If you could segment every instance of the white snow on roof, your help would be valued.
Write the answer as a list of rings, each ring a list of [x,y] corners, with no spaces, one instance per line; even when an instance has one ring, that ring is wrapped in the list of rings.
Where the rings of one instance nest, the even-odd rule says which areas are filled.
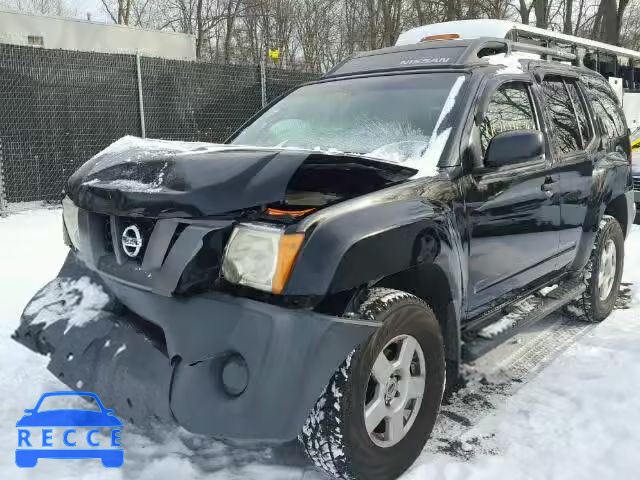
[[[498,74],[516,74],[523,73],[522,65],[521,65],[519,60],[522,58],[528,58],[522,56],[513,54],[509,55],[506,55],[503,53],[493,55],[484,57],[482,58],[487,60],[489,64],[494,65],[501,65],[505,67],[495,72]]]

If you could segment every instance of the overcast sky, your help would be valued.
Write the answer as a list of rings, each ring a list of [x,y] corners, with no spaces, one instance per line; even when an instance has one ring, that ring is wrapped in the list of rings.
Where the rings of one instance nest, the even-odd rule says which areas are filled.
[[[101,0],[66,0],[71,9],[76,10],[78,18],[87,19],[87,13],[90,13],[92,20],[101,21],[105,21],[109,20],[108,14],[106,13],[102,4]]]

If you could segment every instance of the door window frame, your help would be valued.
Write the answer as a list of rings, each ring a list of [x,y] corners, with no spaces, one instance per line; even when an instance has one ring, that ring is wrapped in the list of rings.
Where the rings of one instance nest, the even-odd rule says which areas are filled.
[[[529,73],[515,75],[503,75],[490,79],[484,86],[478,98],[475,111],[472,116],[473,120],[473,127],[479,130],[481,122],[484,118],[489,104],[498,90],[505,85],[517,83],[522,84],[526,89],[533,113],[534,123],[537,130],[542,132],[545,140],[545,154],[543,159],[519,163],[511,165],[506,165],[497,169],[493,168],[489,169],[484,166],[484,155],[480,144],[477,145],[482,161],[482,165],[473,168],[473,174],[491,177],[495,175],[501,175],[505,172],[516,173],[520,171],[528,171],[551,167],[549,156],[549,143],[545,128],[545,124],[541,112],[541,105],[534,91],[536,83]],[[478,134],[478,142],[480,141]]]
[[[571,72],[561,71],[552,69],[546,70],[536,69],[535,74],[537,81],[534,89],[539,97],[540,106],[546,105],[546,94],[543,87],[543,83],[547,77],[552,77],[560,79],[571,102],[571,106],[576,123],[579,129],[579,124],[574,102],[567,86],[567,80],[575,82],[576,88],[584,110],[587,116],[590,132],[590,137],[586,145],[581,145],[578,150],[566,153],[561,152],[556,149],[554,135],[552,131],[553,124],[550,114],[542,115],[545,124],[544,131],[547,143],[547,151],[553,165],[566,165],[583,161],[585,155],[593,151],[597,146],[597,140],[596,129],[591,108],[586,99],[584,88],[578,75]],[[582,144],[582,135],[580,135],[580,141]]]

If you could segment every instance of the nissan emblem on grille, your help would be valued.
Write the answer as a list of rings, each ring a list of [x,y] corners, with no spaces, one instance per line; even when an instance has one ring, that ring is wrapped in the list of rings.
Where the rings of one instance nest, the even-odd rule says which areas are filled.
[[[141,250],[143,243],[142,236],[140,230],[137,225],[130,225],[124,229],[122,236],[122,247],[126,255],[132,258],[137,257]]]

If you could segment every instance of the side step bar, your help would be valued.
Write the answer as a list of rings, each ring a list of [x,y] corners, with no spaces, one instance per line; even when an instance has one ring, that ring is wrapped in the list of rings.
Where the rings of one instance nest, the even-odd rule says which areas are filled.
[[[559,285],[545,296],[535,294],[528,297],[511,307],[511,311],[506,311],[503,316],[498,317],[497,321],[479,330],[464,333],[465,340],[462,349],[463,361],[470,362],[482,356],[494,348],[503,343],[537,322],[576,299],[585,291],[586,287],[582,279],[576,279]]]

